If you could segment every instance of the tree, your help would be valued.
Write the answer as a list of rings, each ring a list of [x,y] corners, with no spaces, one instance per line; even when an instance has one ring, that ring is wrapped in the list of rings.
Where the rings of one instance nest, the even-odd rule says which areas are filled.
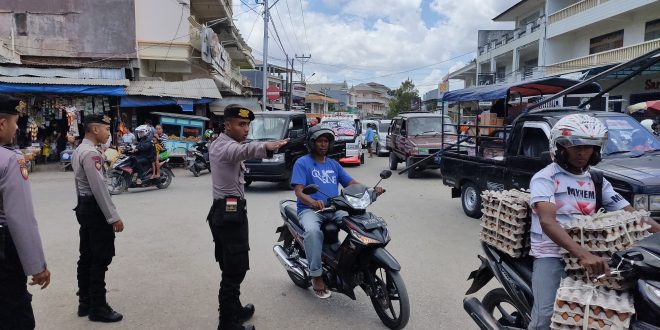
[[[414,100],[419,98],[419,93],[414,84],[409,78],[403,82],[399,88],[393,91],[393,98],[389,102],[389,110],[388,117],[391,118],[395,116],[400,112],[409,111]]]

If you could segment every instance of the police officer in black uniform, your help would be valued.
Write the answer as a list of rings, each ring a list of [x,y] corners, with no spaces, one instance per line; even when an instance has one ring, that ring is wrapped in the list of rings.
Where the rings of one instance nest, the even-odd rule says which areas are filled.
[[[26,288],[27,276],[33,276],[30,285],[40,285],[43,290],[50,284],[50,275],[45,260],[37,223],[33,209],[30,185],[28,179],[27,163],[20,152],[4,146],[11,144],[17,129],[18,110],[19,100],[0,95],[0,144],[4,147],[0,147],[0,330],[13,330],[34,329],[35,323],[31,302],[32,297]]]
[[[124,226],[112,201],[106,185],[103,170],[103,156],[97,147],[107,142],[110,135],[110,118],[102,115],[91,115],[86,117],[84,123],[85,137],[82,142],[73,153],[72,159],[78,203],[74,210],[80,226],[79,232],[80,240],[79,250],[80,254],[77,270],[79,304],[78,313],[79,317],[88,316],[90,321],[105,322],[116,322],[122,320],[123,316],[111,308],[106,300],[105,275],[115,253],[114,241],[116,232],[123,232]]]
[[[244,176],[245,169],[244,160],[272,157],[272,152],[286,144],[287,140],[245,143],[249,130],[249,124],[254,118],[252,111],[238,105],[230,105],[224,110],[225,130],[209,147],[214,202],[207,218],[215,244],[215,256],[222,272],[219,295],[219,306],[220,317],[218,329],[225,330],[240,330],[255,329],[252,325],[245,326],[241,325],[254,314],[254,307],[251,303],[243,307],[240,301],[240,286],[249,268],[249,247],[247,209],[244,190],[245,181]]]

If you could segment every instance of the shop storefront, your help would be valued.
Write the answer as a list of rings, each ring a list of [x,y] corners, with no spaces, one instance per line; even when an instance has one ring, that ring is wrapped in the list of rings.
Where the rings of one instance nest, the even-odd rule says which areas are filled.
[[[116,117],[119,99],[124,93],[128,80],[53,78],[25,77],[0,77],[0,94],[10,95],[21,100],[21,114],[18,121],[18,130],[15,142],[15,147],[23,152],[32,167],[39,164],[50,162],[67,162],[73,149],[77,145],[84,135],[82,124],[85,116],[93,114],[105,114],[112,118]]]

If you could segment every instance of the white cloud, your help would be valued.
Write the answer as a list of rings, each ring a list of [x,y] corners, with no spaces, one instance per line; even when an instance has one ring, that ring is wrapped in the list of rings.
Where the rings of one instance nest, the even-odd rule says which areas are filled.
[[[305,75],[315,72],[315,81],[347,81],[352,84],[374,81],[396,88],[404,80],[409,77],[419,86],[420,94],[433,88],[450,69],[454,69],[474,58],[475,53],[453,60],[449,59],[476,50],[477,29],[512,28],[510,24],[498,24],[491,21],[497,14],[517,2],[517,0],[434,0],[430,1],[414,0],[363,0],[359,1],[341,0],[323,0],[323,8],[331,8],[335,13],[321,12],[321,4],[314,1],[303,1],[306,34],[300,9],[301,3],[295,0],[281,0],[277,5],[278,10],[271,13],[285,48],[289,54],[312,53],[312,59],[304,67]],[[243,36],[248,35],[254,23],[254,30],[248,41],[251,47],[259,52],[262,48],[263,23],[253,11],[238,17],[237,24]],[[270,39],[270,53],[272,57],[283,58],[282,52],[275,44],[276,40]],[[436,18],[428,26],[422,19],[428,15]],[[430,67],[398,74],[398,72],[422,66]],[[255,58],[262,59],[256,53]]]

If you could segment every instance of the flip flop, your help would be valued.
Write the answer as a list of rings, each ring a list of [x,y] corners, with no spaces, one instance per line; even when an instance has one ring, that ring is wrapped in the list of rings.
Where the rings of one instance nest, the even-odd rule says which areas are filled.
[[[319,298],[320,299],[326,299],[330,297],[331,295],[331,291],[327,290],[327,288],[322,292],[324,292],[323,294],[319,294],[317,290],[313,289],[315,296]]]

